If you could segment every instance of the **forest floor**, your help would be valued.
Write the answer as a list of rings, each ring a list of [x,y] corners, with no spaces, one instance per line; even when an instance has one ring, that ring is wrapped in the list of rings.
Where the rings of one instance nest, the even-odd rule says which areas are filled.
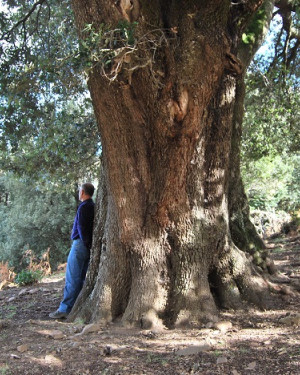
[[[64,281],[64,273],[58,273],[44,279],[40,283],[30,287],[19,287],[13,286],[0,291],[0,374],[65,374],[107,374],[126,374],[130,375],[147,374],[175,375],[180,374],[229,374],[236,375],[253,374],[257,375],[268,374],[300,374],[300,235],[268,240],[268,246],[280,273],[282,293],[276,293],[271,308],[265,311],[260,311],[252,307],[244,311],[224,311],[219,315],[222,322],[216,326],[208,325],[198,329],[178,330],[148,331],[121,328],[113,324],[106,326],[85,326],[79,321],[72,323],[48,319],[48,314],[57,308],[61,298]]]

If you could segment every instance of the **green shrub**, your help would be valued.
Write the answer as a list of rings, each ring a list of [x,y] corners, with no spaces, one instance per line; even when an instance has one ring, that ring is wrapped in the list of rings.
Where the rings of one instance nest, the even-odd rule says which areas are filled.
[[[50,248],[49,253],[51,266],[54,270],[58,264],[65,262],[70,245],[70,234],[76,210],[75,200],[71,188],[67,192],[60,187],[56,188],[54,184],[47,187],[34,183],[28,178],[18,179],[10,174],[0,174],[0,191],[2,186],[4,191],[9,192],[9,200],[7,205],[0,202],[0,261],[4,262],[9,262],[9,267],[13,268],[17,273],[30,268],[30,258],[26,257],[26,253],[31,250],[37,259],[41,259],[44,253]]]
[[[265,211],[275,212],[284,211],[289,213],[293,213],[299,210],[300,206],[300,155],[296,154],[287,154],[283,155],[261,157],[259,160],[251,160],[245,161],[242,165],[242,174],[245,187],[251,209],[257,209]]]
[[[41,271],[22,270],[20,273],[18,273],[15,279],[15,282],[19,285],[31,285],[37,283],[42,277],[43,276]]]

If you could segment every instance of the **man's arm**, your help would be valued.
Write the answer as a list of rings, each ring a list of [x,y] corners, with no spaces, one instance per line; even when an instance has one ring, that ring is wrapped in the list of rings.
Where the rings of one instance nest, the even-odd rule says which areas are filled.
[[[78,214],[78,224],[77,226],[79,234],[80,239],[82,240],[87,248],[90,249],[92,242],[93,223],[94,217],[94,209],[93,205],[81,205],[83,206],[79,207]]]

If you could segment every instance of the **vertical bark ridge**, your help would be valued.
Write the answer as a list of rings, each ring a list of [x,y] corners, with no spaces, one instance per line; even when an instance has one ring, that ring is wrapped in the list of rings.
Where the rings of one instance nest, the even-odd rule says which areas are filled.
[[[168,261],[169,277],[170,281],[167,305],[165,312],[165,321],[168,326],[192,325],[198,325],[200,321],[205,321],[213,319],[217,314],[215,303],[211,294],[208,282],[208,274],[209,266],[203,244],[203,239],[192,230],[193,226],[190,223],[184,222],[184,234],[178,232],[178,224],[177,227],[177,233],[173,232],[168,234],[168,240],[171,249]]]
[[[135,275],[132,279],[129,300],[125,311],[122,320],[124,324],[137,325],[144,328],[149,328],[153,326],[161,326],[161,315],[164,310],[166,301],[166,275],[165,270],[166,268],[165,261],[166,263],[163,240],[158,240],[154,237],[146,237],[132,248],[130,253],[132,274]]]

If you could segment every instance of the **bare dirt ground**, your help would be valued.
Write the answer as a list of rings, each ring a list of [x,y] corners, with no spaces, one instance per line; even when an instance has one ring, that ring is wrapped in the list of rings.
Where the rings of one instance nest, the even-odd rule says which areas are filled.
[[[268,242],[274,260],[280,272],[284,287],[282,293],[278,293],[270,309],[264,312],[251,307],[245,311],[222,311],[219,320],[226,322],[217,326],[208,326],[197,329],[181,330],[147,331],[121,328],[115,325],[86,327],[79,321],[72,323],[50,320],[47,315],[57,308],[61,298],[64,282],[62,273],[54,275],[32,287],[11,287],[0,291],[0,374],[83,374],[162,374],[166,375],[187,374],[229,374],[236,375],[253,374],[257,375],[268,374],[300,374],[300,268],[300,237],[298,236],[282,238]]]

